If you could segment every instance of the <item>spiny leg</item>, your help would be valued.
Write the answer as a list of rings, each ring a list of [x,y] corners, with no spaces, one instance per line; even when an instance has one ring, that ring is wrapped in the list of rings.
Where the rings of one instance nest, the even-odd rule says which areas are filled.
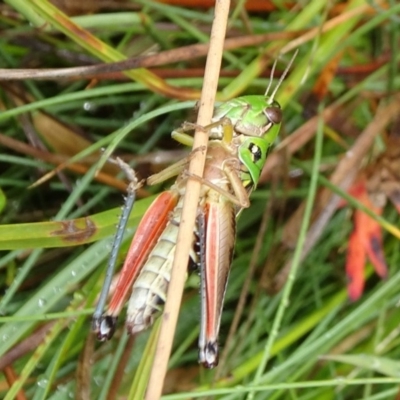
[[[204,151],[205,147],[201,146],[192,151],[188,156],[166,168],[158,173],[151,175],[147,180],[148,185],[154,185],[166,181],[166,180],[179,175],[187,166],[193,156],[194,152],[199,151]]]
[[[112,336],[112,324],[109,324],[103,317],[104,310],[114,273],[118,253],[121,246],[123,235],[126,229],[127,223],[136,198],[136,190],[141,187],[142,183],[138,181],[136,174],[132,167],[121,159],[118,156],[116,160],[110,159],[109,161],[118,165],[124,172],[130,181],[130,182],[127,188],[127,195],[123,209],[117,227],[116,233],[113,241],[112,248],[106,272],[104,283],[101,292],[92,320],[92,329],[99,337]]]
[[[220,194],[230,201],[234,204],[244,208],[248,208],[250,204],[248,195],[246,190],[235,169],[226,165],[224,167],[224,171],[230,183],[233,190],[234,194],[231,193],[221,188],[217,185],[213,183],[204,178],[190,173],[186,171],[184,174],[188,177],[193,179],[212,189]]]
[[[230,201],[208,201],[203,207],[199,207],[199,213],[197,218],[201,279],[201,326],[199,340],[199,361],[207,368],[214,368],[218,363],[218,336],[227,282],[232,261],[233,249],[235,240],[236,214],[236,208]]]
[[[230,119],[226,117],[212,123],[203,127],[194,123],[188,122],[184,122],[181,128],[175,130],[171,133],[171,137],[178,142],[187,146],[193,146],[193,137],[185,132],[193,130],[200,130],[204,132],[210,132],[210,139],[222,140],[225,144],[230,144],[233,138],[234,127]],[[212,129],[218,127],[222,127],[222,134],[216,134],[215,137],[212,133]]]

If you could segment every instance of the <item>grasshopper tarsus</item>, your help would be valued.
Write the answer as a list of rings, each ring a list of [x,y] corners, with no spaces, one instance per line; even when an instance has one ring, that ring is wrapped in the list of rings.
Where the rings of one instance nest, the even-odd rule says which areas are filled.
[[[217,366],[219,361],[219,352],[218,343],[215,341],[210,341],[205,344],[204,348],[200,348],[199,351],[199,361],[205,368],[210,369],[211,369]]]
[[[96,334],[98,340],[103,341],[110,340],[114,334],[116,329],[118,317],[104,315],[98,318],[93,318],[92,323],[92,329]]]

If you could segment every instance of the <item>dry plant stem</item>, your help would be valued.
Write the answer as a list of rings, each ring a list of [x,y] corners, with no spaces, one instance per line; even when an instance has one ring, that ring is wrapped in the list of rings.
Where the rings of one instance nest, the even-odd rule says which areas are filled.
[[[74,79],[91,78],[99,74],[117,72],[138,68],[146,68],[174,63],[189,60],[206,55],[208,50],[208,44],[195,44],[197,45],[186,46],[178,49],[168,50],[154,55],[138,57],[118,62],[110,63],[104,63],[87,66],[67,68],[43,69],[0,69],[0,81],[23,80],[27,79],[44,80],[54,79],[58,80],[76,78]],[[363,5],[339,15],[326,22],[322,27],[318,27],[307,31],[283,32],[270,33],[261,35],[251,35],[226,39],[224,43],[224,49],[229,50],[249,46],[253,46],[264,43],[268,41],[293,39],[279,51],[283,54],[287,53],[314,39],[316,35],[327,32],[344,22],[361,14],[370,12],[372,14],[377,13],[370,5]]]
[[[394,96],[389,104],[378,109],[374,119],[362,133],[356,141],[351,149],[347,152],[347,156],[342,159],[333,173],[330,180],[332,184],[336,185],[343,190],[347,190],[351,184],[359,168],[362,163],[362,159],[371,147],[376,136],[380,134],[384,128],[400,114],[400,96]],[[302,261],[320,238],[327,223],[330,219],[337,208],[340,200],[339,196],[333,195],[329,189],[324,189],[319,198],[318,208],[320,213],[311,225],[305,241],[301,258]],[[278,288],[282,287],[287,278],[292,260],[290,259],[276,277],[274,286]],[[293,231],[299,228],[296,222],[299,218],[299,213],[302,214],[304,206],[302,205],[285,228],[285,230]],[[295,226],[288,227],[292,220]]]
[[[102,63],[94,65],[66,68],[42,69],[0,69],[0,81],[6,81],[32,79],[37,80],[51,80],[91,78],[100,74],[105,74],[137,68],[145,68],[170,64],[182,61],[192,60],[206,55],[209,49],[209,43],[187,46],[158,53],[153,55],[138,57],[118,62],[110,63]],[[224,43],[224,50],[230,50],[243,47],[259,45],[269,41],[290,39],[296,38],[305,31],[294,31],[292,32],[276,32],[258,35],[254,35],[244,36],[226,39]]]
[[[38,347],[43,341],[46,336],[52,328],[56,322],[49,322],[39,328],[29,336],[25,339],[16,345],[6,353],[1,356],[0,361],[0,371],[7,367],[11,365],[25,355],[28,354]]]
[[[363,5],[358,7],[341,14],[335,17],[324,23],[322,27],[317,27],[312,29],[293,40],[292,40],[285,46],[281,49],[281,53],[285,54],[293,50],[298,48],[305,43],[314,39],[319,34],[325,33],[350,19],[362,14],[368,13],[372,14],[376,14],[376,11],[369,5]]]
[[[201,185],[199,181],[188,178],[182,212],[182,217],[177,242],[171,277],[165,307],[162,316],[162,322],[155,357],[145,398],[149,400],[160,399],[171,349],[181,301],[185,279],[187,265],[191,244]],[[215,7],[215,17],[213,23],[210,40],[210,48],[207,59],[198,116],[196,124],[200,126],[205,126],[210,123],[212,117],[222,57],[224,41],[230,6],[230,0],[217,0]],[[194,151],[189,167],[189,172],[193,175],[202,176],[205,162],[206,152]],[[196,129],[193,148],[206,147],[208,143],[208,133]]]
[[[396,340],[400,335],[400,325],[398,324],[375,346],[375,350],[377,354],[383,354],[384,351],[392,345],[392,342]],[[375,330],[375,325],[374,328]]]
[[[70,157],[68,156],[55,154],[40,150],[0,133],[0,145],[10,148],[18,152],[41,160],[55,165],[59,165],[51,174],[49,178],[53,176],[64,168],[83,175],[87,172],[89,168],[87,165],[79,164],[69,164],[68,161]],[[98,172],[95,178],[95,180],[106,184],[119,190],[124,191],[126,190],[126,183],[113,177],[108,174],[102,172]],[[35,184],[43,183],[42,178]]]
[[[91,391],[90,389],[91,377],[93,373],[92,368],[92,362],[94,355],[94,345],[95,335],[88,335],[82,352],[81,352],[75,375],[76,383],[75,400],[86,400],[91,399]]]
[[[135,336],[130,336],[127,342],[123,353],[114,375],[111,385],[107,394],[107,400],[113,400],[118,398],[118,390],[120,387],[124,376],[124,372],[130,359],[132,355],[132,351],[135,344]]]
[[[321,361],[324,360],[329,360],[329,356],[334,355],[341,355],[346,354],[353,351],[356,347],[369,338],[373,335],[377,328],[377,321],[375,320],[358,329],[352,334],[348,335],[328,352],[327,355],[322,355],[319,357]],[[376,356],[380,355],[379,354],[375,347]]]
[[[4,374],[8,384],[9,384],[10,388],[18,378],[18,375],[17,375],[12,367],[8,366],[3,370],[3,374]],[[21,389],[17,394],[15,398],[17,400],[27,400],[27,398],[24,391]]]

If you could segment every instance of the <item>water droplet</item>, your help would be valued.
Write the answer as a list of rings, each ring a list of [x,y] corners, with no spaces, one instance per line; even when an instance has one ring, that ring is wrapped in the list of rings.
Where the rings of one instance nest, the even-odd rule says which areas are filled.
[[[63,385],[61,385],[61,384],[57,386],[57,390],[61,393],[67,393],[68,390],[67,386]]]
[[[3,334],[2,339],[3,342],[7,342],[9,340],[9,336],[7,334]]]
[[[48,379],[41,379],[37,381],[37,385],[42,388],[46,388],[46,387],[48,383]]]
[[[71,272],[72,277],[75,277],[76,276],[76,272],[77,271],[73,270]]]
[[[372,364],[372,368],[377,369],[379,369],[381,366],[381,364],[379,360],[378,359],[374,359]]]
[[[99,377],[93,377],[93,380],[95,385],[100,387],[102,382],[102,379]]]
[[[303,170],[298,168],[291,170],[289,173],[290,178],[297,178],[303,175]]]
[[[38,302],[38,306],[41,308],[45,306],[46,304],[46,300],[42,298],[39,298]]]
[[[83,108],[84,110],[90,112],[95,112],[97,108],[96,104],[92,102],[87,102],[89,101],[85,102],[84,101]]]
[[[335,380],[338,384],[342,384],[345,383],[345,380],[343,376],[339,376],[335,378]]]
[[[81,292],[77,291],[74,294],[74,299],[76,299],[78,301],[83,301],[85,297],[84,296]]]

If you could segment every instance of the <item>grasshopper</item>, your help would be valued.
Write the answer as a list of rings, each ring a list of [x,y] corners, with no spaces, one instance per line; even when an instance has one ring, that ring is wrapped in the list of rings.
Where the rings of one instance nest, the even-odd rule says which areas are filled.
[[[210,125],[203,128],[209,132],[209,140],[203,177],[190,176],[186,170],[187,160],[182,160],[147,179],[148,184],[153,185],[175,176],[176,180],[170,189],[161,193],[153,202],[142,218],[133,239],[126,258],[114,293],[104,315],[102,311],[107,297],[102,296],[93,318],[93,328],[100,340],[108,340],[115,330],[117,318],[131,290],[131,295],[128,304],[126,324],[129,333],[137,333],[149,327],[153,322],[165,301],[178,234],[187,179],[197,179],[202,183],[195,229],[193,233],[190,259],[200,268],[201,286],[201,326],[199,340],[199,363],[210,369],[218,365],[218,336],[225,292],[233,254],[236,232],[236,220],[242,210],[250,205],[249,195],[256,187],[270,147],[278,135],[282,119],[282,107],[273,99],[292,62],[293,57],[272,95],[268,97],[269,85],[265,95],[251,95],[239,97],[223,103],[216,108]],[[186,128],[173,132],[172,136],[181,142],[187,141]],[[113,250],[111,257],[114,264],[117,252]],[[133,177],[133,191],[137,183]],[[127,220],[127,215],[123,216],[121,220]]]

